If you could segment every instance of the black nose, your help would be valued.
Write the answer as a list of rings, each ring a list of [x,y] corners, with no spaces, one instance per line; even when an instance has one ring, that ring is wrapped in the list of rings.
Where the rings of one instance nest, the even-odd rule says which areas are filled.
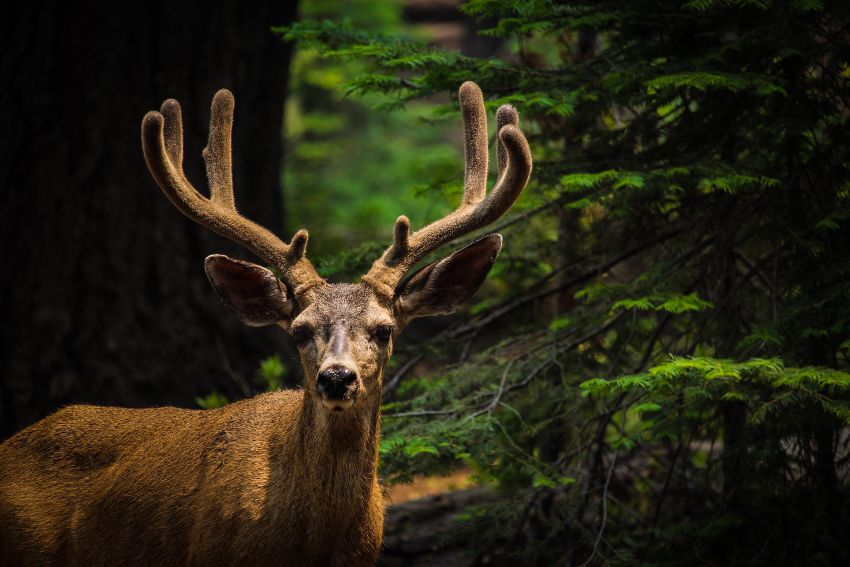
[[[331,367],[319,373],[317,383],[317,389],[318,393],[332,400],[344,400],[350,385],[354,382],[357,376],[354,372],[347,368],[343,367]]]

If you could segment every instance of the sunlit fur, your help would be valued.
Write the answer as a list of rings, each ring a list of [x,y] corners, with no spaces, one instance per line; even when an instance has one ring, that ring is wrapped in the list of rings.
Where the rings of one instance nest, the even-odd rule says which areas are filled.
[[[0,448],[0,565],[187,565],[372,565],[377,554],[383,525],[383,509],[377,475],[378,403],[362,414],[334,415],[319,404],[307,390],[268,393],[209,412],[166,408],[136,410],[73,405],[19,433]]]

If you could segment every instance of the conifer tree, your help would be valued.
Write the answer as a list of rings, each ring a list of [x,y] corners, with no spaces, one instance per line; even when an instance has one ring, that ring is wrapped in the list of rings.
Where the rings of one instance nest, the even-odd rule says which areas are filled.
[[[431,48],[418,40],[362,32],[340,23],[305,21],[280,31],[286,38],[329,57],[365,60],[369,70],[344,86],[355,94],[381,94],[388,110],[434,94],[452,93],[463,80],[474,79],[491,98],[488,109],[510,102],[519,109],[535,155],[534,175],[516,216],[501,223],[507,242],[489,296],[426,343],[403,345],[398,375],[387,383],[382,475],[390,483],[468,465],[482,481],[499,489],[499,502],[469,512],[455,533],[474,554],[486,551],[493,562],[532,564],[693,564],[697,562],[779,564],[850,562],[848,497],[850,398],[850,135],[850,5],[836,0],[663,0],[558,2],[551,0],[471,0],[460,9],[493,25],[483,33],[503,38],[513,48],[507,56],[479,59]],[[414,378],[403,359],[416,360],[425,352],[447,363]],[[448,105],[436,117],[455,115]]]

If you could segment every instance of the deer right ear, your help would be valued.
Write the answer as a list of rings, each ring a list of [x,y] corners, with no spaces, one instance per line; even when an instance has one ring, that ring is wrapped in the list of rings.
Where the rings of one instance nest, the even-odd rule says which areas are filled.
[[[211,255],[205,259],[205,271],[214,289],[227,308],[244,324],[257,327],[280,323],[284,328],[288,327],[294,308],[294,302],[287,297],[286,287],[282,283],[270,270],[256,264],[230,258],[224,255]]]

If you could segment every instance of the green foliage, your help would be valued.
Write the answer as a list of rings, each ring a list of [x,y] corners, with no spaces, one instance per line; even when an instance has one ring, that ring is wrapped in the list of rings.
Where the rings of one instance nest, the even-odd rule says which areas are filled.
[[[267,391],[273,391],[281,389],[285,381],[286,369],[281,359],[278,355],[274,355],[265,359],[261,360],[257,375],[257,382]]]
[[[679,401],[692,401],[707,407],[728,400],[746,402],[749,407],[748,416],[755,420],[763,420],[770,411],[781,413],[784,408],[778,402],[789,397],[804,407],[818,407],[850,425],[850,374],[833,369],[812,367],[787,369],[779,359],[753,359],[739,363],[732,361],[707,358],[683,358],[671,357],[670,361],[650,368],[644,373],[616,378],[612,380],[596,379],[588,380],[580,385],[583,394],[589,396],[615,396],[621,393],[635,393],[642,397],[650,397],[657,401],[641,403],[632,409],[642,412],[650,408],[654,411],[669,410]],[[658,400],[667,401],[666,408],[659,405]],[[781,419],[782,415],[775,415],[770,418]]]
[[[368,78],[370,88],[382,91],[388,78],[367,74],[359,57],[378,55],[387,49],[361,42],[358,50],[346,52],[340,39],[335,48],[323,50],[324,58],[312,50],[300,49],[295,54],[291,71],[290,94],[286,107],[286,149],[284,184],[288,226],[292,232],[303,225],[311,230],[311,254],[324,268],[323,275],[343,279],[362,268],[363,263],[350,246],[350,242],[363,243],[361,253],[371,253],[388,243],[395,218],[405,213],[415,222],[427,222],[447,211],[450,204],[444,198],[446,189],[459,190],[462,182],[458,167],[463,157],[458,150],[443,143],[447,126],[426,121],[428,105],[415,103],[403,114],[389,114],[376,111],[383,97],[370,94],[355,98],[350,86],[341,90],[341,85]],[[340,23],[306,21],[278,31],[287,38],[299,35],[302,47],[320,44],[326,30],[337,30],[351,41],[358,37],[372,37],[370,33],[353,31],[354,23],[388,30],[400,30],[401,26],[397,3],[358,1],[345,3],[346,18]],[[340,4],[311,1],[303,4],[302,14],[307,17],[339,16]],[[396,61],[395,65],[405,67],[404,61]],[[343,250],[343,256],[329,256]]]
[[[663,0],[559,2],[548,0],[471,0],[460,9],[480,21],[483,35],[503,41],[499,57],[479,58],[441,50],[406,29],[318,19],[304,21],[281,32],[300,47],[311,90],[304,100],[337,97],[341,106],[304,122],[294,146],[314,171],[294,180],[301,214],[322,220],[361,222],[365,236],[385,241],[394,215],[417,209],[416,227],[435,217],[459,194],[461,159],[439,140],[448,117],[457,135],[456,103],[428,106],[423,100],[452,100],[459,84],[472,78],[482,86],[490,111],[507,102],[518,108],[536,160],[532,182],[504,225],[505,248],[471,314],[410,331],[417,341],[396,345],[400,362],[425,350],[427,363],[404,378],[385,402],[381,473],[387,483],[468,466],[480,482],[499,489],[500,502],[464,516],[470,546],[496,562],[527,564],[848,564],[850,449],[845,428],[850,424],[850,141],[850,41],[850,4],[812,0]],[[351,274],[362,268],[379,245],[370,244],[322,262],[327,274]],[[371,210],[353,194],[371,195],[365,180],[382,180],[390,177],[410,190]],[[335,137],[351,130],[363,146],[373,138],[400,148],[366,157],[339,151]],[[321,192],[336,171],[344,172],[353,201]],[[342,104],[361,120],[340,119]],[[415,142],[392,129],[393,123],[411,131]]]
[[[230,403],[230,400],[224,395],[215,389],[213,392],[204,397],[195,397],[195,403],[202,409],[214,409],[222,407]]]
[[[261,387],[262,391],[275,391],[281,389],[286,382],[286,367],[280,357],[281,356],[275,354],[260,361],[255,378],[255,383]],[[213,409],[225,406],[232,401],[228,397],[217,390],[204,397],[196,397],[195,402],[201,409]],[[249,387],[247,383],[244,383],[244,394],[249,393]]]
[[[664,311],[671,313],[682,313],[690,311],[699,311],[714,307],[712,303],[701,299],[694,293],[685,295],[673,294],[665,294],[636,298],[621,299],[613,304],[612,309],[630,309]]]

